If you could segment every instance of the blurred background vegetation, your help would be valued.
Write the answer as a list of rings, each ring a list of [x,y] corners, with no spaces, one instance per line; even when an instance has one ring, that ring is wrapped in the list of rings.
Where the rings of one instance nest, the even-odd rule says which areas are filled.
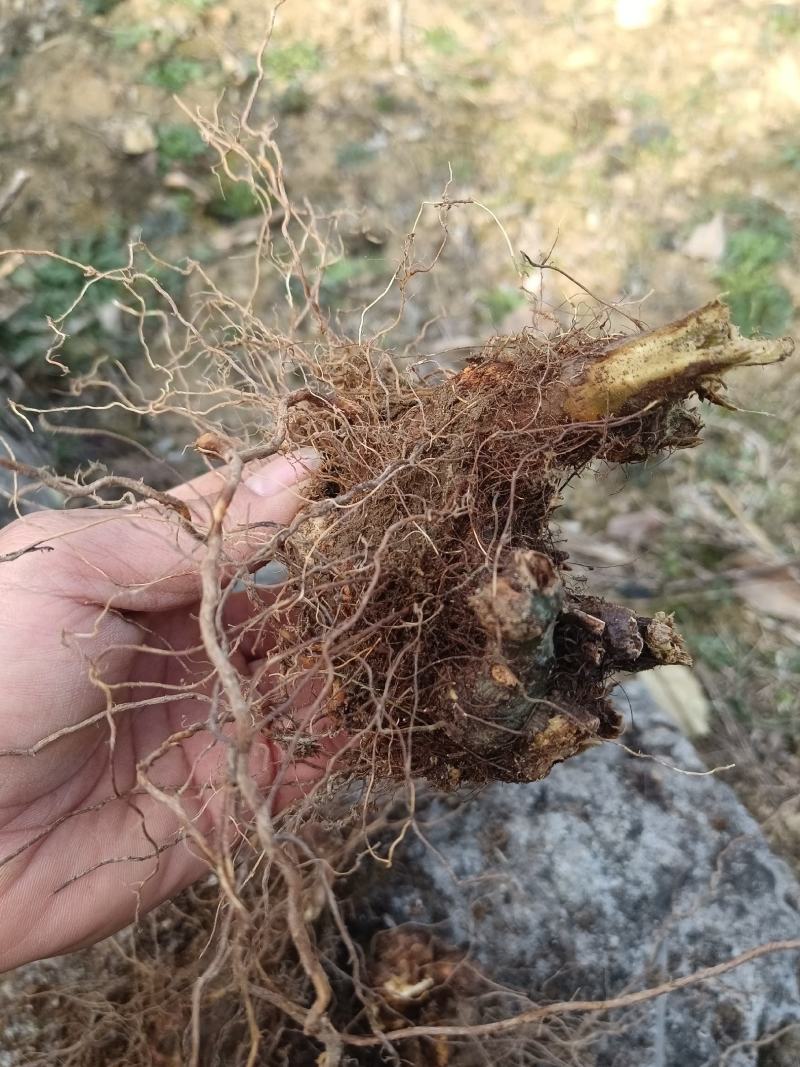
[[[771,335],[796,330],[800,297],[797,231],[800,214],[800,9],[797,4],[742,0],[357,0],[289,0],[280,10],[257,117],[277,120],[291,194],[339,215],[345,250],[326,275],[322,298],[343,324],[388,281],[421,200],[437,198],[451,174],[450,196],[477,198],[499,216],[515,249],[536,258],[554,246],[552,260],[608,301],[625,301],[654,326],[724,292],[744,333]],[[222,94],[229,112],[247,97],[270,9],[252,0],[0,0],[0,246],[53,250],[104,270],[126,261],[128,240],[140,237],[164,260],[198,259],[233,296],[249,287],[259,204],[245,185],[218,180],[208,147],[174,96],[208,114]],[[586,479],[570,489],[562,512],[564,536],[580,568],[593,568],[592,581],[637,609],[674,609],[697,660],[698,687],[664,699],[711,710],[710,734],[701,742],[710,761],[738,763],[728,777],[787,854],[800,859],[800,571],[800,378],[795,360],[769,372],[747,371],[733,385],[738,412],[708,410],[705,445],[692,453]],[[446,352],[531,323],[533,299],[563,308],[580,290],[555,273],[534,278],[526,293],[498,230],[485,213],[450,214],[448,252],[403,320],[404,341],[417,337],[420,353]],[[65,386],[58,370],[44,361],[49,335],[45,319],[69,308],[86,280],[77,267],[13,254],[0,259],[0,388],[8,399],[48,406]],[[139,354],[107,287],[100,283],[70,316],[63,359],[75,371],[108,352],[133,366]],[[141,439],[157,453],[179,462],[183,440],[125,420],[117,411],[112,428]],[[87,458],[75,437],[57,437],[53,461],[66,467]],[[100,458],[138,472],[145,461],[109,439]],[[181,276],[164,268],[164,285],[183,298]]]

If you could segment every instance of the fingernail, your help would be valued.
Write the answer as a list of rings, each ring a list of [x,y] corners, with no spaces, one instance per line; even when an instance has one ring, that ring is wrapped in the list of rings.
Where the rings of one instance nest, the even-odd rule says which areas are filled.
[[[244,485],[251,491],[263,497],[270,497],[284,489],[295,485],[314,473],[321,466],[321,459],[316,450],[310,447],[304,447],[288,455],[275,457],[267,462],[263,467],[251,475],[244,481]]]

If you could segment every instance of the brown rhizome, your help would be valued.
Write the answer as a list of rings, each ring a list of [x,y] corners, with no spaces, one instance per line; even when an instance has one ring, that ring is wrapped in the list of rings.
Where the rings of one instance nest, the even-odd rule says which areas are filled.
[[[417,774],[441,786],[490,780],[532,781],[589,742],[618,735],[621,721],[607,699],[613,673],[691,661],[667,614],[638,619],[629,609],[602,602],[569,576],[569,563],[554,541],[549,522],[565,484],[595,460],[622,463],[697,444],[700,421],[683,401],[691,393],[717,398],[722,373],[737,365],[781,359],[791,351],[790,342],[749,342],[739,337],[724,305],[717,301],[660,330],[629,336],[597,338],[579,328],[541,342],[528,333],[495,339],[457,375],[428,387],[398,378],[385,354],[346,345],[322,366],[300,366],[315,395],[309,408],[308,387],[287,397],[286,443],[314,447],[323,459],[310,524],[299,518],[300,537],[277,538],[289,548],[281,560],[302,585],[310,610],[298,609],[294,644],[325,620],[322,640],[304,653],[305,670],[327,680],[317,699],[321,713],[335,725],[360,735],[363,751],[379,761],[381,778]]]

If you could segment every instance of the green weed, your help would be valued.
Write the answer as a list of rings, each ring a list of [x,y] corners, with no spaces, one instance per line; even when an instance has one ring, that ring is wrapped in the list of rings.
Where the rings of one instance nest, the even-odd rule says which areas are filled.
[[[204,65],[199,61],[178,56],[170,56],[158,61],[150,66],[146,72],[144,79],[147,84],[156,86],[170,93],[178,93],[190,84],[198,81],[204,76]]]
[[[301,41],[294,43],[269,49],[265,58],[265,65],[267,70],[273,78],[283,81],[293,81],[319,70],[323,64],[322,53],[318,46],[306,41]]]
[[[437,26],[424,31],[423,40],[426,46],[440,55],[449,57],[458,54],[462,49],[460,42],[452,30],[444,26]]]
[[[500,286],[486,291],[477,297],[477,302],[482,319],[489,321],[493,326],[497,326],[513,311],[525,303],[525,297],[517,290],[508,286]]]
[[[374,105],[377,112],[385,115],[397,113],[402,107],[402,102],[399,97],[390,91],[384,89],[376,92],[374,100]]]
[[[265,58],[265,67],[270,81],[277,91],[274,101],[274,107],[280,115],[301,115],[308,111],[314,98],[305,85],[305,81],[309,75],[322,68],[324,61],[323,54],[319,47],[307,41],[301,41],[270,49]]]
[[[782,3],[769,5],[766,24],[767,32],[781,37],[790,38],[800,36],[800,11],[796,4],[789,4]]]
[[[786,166],[795,171],[800,171],[800,143],[794,142],[784,146],[780,153],[779,162],[781,166]]]
[[[261,209],[261,204],[250,186],[244,181],[232,180],[222,175],[218,184],[216,194],[206,207],[206,212],[212,217],[224,222],[232,223],[258,214]]]
[[[358,167],[372,160],[376,154],[376,149],[367,142],[347,142],[337,147],[336,160],[338,167],[349,168]]]
[[[47,323],[47,317],[55,319],[65,313],[79,296],[87,280],[81,269],[57,259],[37,257],[28,261],[14,272],[9,281],[10,288],[24,298],[24,303],[9,317],[0,323],[0,348],[4,353],[4,359],[17,369],[26,369],[41,359],[55,338]],[[95,313],[100,306],[109,302],[116,291],[114,283],[101,280],[90,286],[78,308],[61,328],[70,335],[63,349],[67,362],[76,369],[85,365],[96,340],[98,325]],[[119,230],[115,229],[106,234],[63,242],[57,251],[62,255],[83,263],[90,263],[100,271],[107,271],[123,265],[127,259]]]
[[[790,223],[783,212],[764,201],[754,200],[741,203],[735,208],[734,220],[739,222],[730,234],[716,280],[726,292],[733,320],[745,335],[762,334],[768,336],[778,335],[787,328],[794,310],[790,292],[776,278],[776,265],[788,258],[792,250],[793,234]]]
[[[114,47],[121,51],[131,51],[137,48],[142,42],[153,40],[159,35],[158,30],[149,24],[143,22],[112,28],[111,37]]]
[[[87,285],[89,278],[80,266],[51,257],[31,257],[12,274],[6,285],[21,298],[20,306],[0,324],[0,347],[6,364],[24,373],[26,385],[46,387],[48,380],[61,375],[59,368],[44,361],[44,355],[54,342],[56,336],[46,320],[59,320],[59,327],[67,336],[57,357],[74,371],[84,371],[96,357],[111,350],[117,358],[123,359],[137,348],[136,332],[109,330],[100,311],[120,295],[120,284],[113,280],[100,279]],[[129,263],[126,236],[118,223],[102,232],[61,242],[57,249],[58,254],[78,264],[87,264],[100,273],[110,272]],[[156,279],[175,296],[179,293],[183,280],[180,274],[147,258],[137,269]]]
[[[350,287],[383,271],[386,265],[383,257],[377,256],[373,257],[349,255],[345,255],[325,269],[321,287],[321,295],[324,302],[331,303],[342,299]]]
[[[160,166],[165,170],[176,164],[191,164],[204,158],[208,152],[208,147],[202,138],[197,128],[191,123],[162,124],[157,128],[158,146],[157,150]]]

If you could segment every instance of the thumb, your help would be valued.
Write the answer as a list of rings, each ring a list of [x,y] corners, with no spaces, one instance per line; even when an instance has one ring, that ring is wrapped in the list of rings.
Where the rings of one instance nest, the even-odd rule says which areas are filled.
[[[119,510],[89,509],[37,512],[16,521],[0,533],[0,553],[11,553],[36,544],[49,550],[26,553],[1,565],[2,586],[9,592],[16,586],[29,594],[41,592],[126,611],[160,611],[178,608],[198,599],[200,591],[200,566],[206,550],[203,542],[192,537],[175,519],[149,504]],[[226,560],[233,565],[243,562],[281,526],[290,522],[305,501],[304,486],[319,463],[314,450],[301,450],[288,456],[278,456],[247,470],[230,503],[224,520]],[[186,503],[199,530],[209,527],[214,505],[226,484],[227,468],[208,472],[171,490],[169,494]]]

